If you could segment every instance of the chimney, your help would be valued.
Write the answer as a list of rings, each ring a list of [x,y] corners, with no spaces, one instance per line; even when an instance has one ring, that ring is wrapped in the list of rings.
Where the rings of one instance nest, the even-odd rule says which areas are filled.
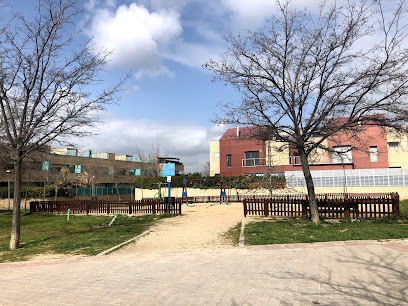
[[[236,133],[237,138],[238,138],[240,133],[239,128],[239,124],[237,124]]]

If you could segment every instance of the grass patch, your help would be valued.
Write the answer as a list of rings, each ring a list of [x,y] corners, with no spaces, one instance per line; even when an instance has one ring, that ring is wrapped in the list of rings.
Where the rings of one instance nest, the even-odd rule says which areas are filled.
[[[32,214],[27,211],[21,213],[21,232],[20,249],[11,252],[8,247],[9,243],[11,227],[11,214],[0,215],[0,262],[19,261],[27,260],[36,255],[46,253],[76,255],[95,255],[101,252],[136,236],[140,234],[161,219],[171,217],[170,215],[158,215],[130,216],[119,215],[112,226],[108,226],[113,216],[85,216],[71,215],[71,220],[67,221],[66,215],[38,214]]]
[[[273,222],[269,221],[264,221],[247,224],[245,228],[245,244],[250,245],[280,244],[293,243],[325,242],[330,241],[363,240],[389,239],[408,238],[408,199],[400,202],[401,221],[385,219],[371,220],[359,220],[352,222],[349,220],[341,220],[336,223],[322,221],[318,226],[305,219],[293,218],[282,220],[274,219]]]
[[[230,241],[233,245],[237,245],[239,244],[239,240],[241,229],[241,223],[240,221],[237,225],[229,229],[224,235],[225,238]]]

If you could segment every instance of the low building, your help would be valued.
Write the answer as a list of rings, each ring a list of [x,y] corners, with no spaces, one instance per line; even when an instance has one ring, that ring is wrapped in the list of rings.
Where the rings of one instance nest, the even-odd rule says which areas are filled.
[[[73,186],[84,186],[89,187],[93,178],[98,187],[128,186],[134,183],[136,176],[157,176],[161,173],[156,169],[162,169],[164,163],[175,162],[176,174],[177,175],[184,171],[184,165],[176,158],[170,158],[160,157],[147,161],[143,161],[130,155],[116,155],[113,153],[93,153],[90,149],[85,156],[80,156],[77,149],[69,148],[64,148],[60,149],[54,149],[49,153],[44,153],[38,152],[27,157],[24,162],[22,179],[24,184],[30,184],[30,186],[42,186],[48,183],[53,183],[57,181],[68,183]],[[4,172],[0,177],[0,186],[7,186],[7,181],[13,181],[13,167],[12,163],[7,163],[3,160],[0,160],[0,168]],[[5,172],[10,169],[10,173]]]

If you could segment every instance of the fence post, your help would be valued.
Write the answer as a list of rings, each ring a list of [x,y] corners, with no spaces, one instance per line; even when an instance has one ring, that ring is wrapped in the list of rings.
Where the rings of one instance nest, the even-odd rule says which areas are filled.
[[[266,218],[269,214],[268,206],[269,204],[269,199],[265,199],[263,200],[264,206],[264,214]]]
[[[247,203],[245,198],[243,201],[244,215],[245,218],[247,215]]]
[[[346,197],[344,201],[344,217],[348,219],[350,219],[350,202],[348,197]]]
[[[110,212],[110,202],[107,202],[107,213],[109,216]]]
[[[132,214],[132,201],[129,201],[129,214]]]
[[[307,212],[308,200],[301,200],[302,210],[302,217],[307,217]]]
[[[394,193],[396,194],[392,196],[392,203],[394,216],[395,216],[397,220],[400,220],[400,216],[399,203],[399,195],[398,193]]]
[[[180,201],[178,202],[179,208],[179,215],[181,215],[181,206],[182,206]]]
[[[152,203],[152,213],[155,214],[156,214],[156,203],[154,200]]]

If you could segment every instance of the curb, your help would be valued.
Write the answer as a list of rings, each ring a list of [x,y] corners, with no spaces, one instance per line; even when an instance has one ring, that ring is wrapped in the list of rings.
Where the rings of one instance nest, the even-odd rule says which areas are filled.
[[[122,243],[111,248],[100,253],[94,256],[97,256],[95,257],[102,256],[108,254],[117,249],[123,246],[124,245],[136,240],[146,235],[152,231],[153,230],[149,230],[145,232]]]
[[[246,223],[246,218],[244,217],[241,222],[241,230],[239,240],[239,247],[245,247],[244,240],[244,231]]]

